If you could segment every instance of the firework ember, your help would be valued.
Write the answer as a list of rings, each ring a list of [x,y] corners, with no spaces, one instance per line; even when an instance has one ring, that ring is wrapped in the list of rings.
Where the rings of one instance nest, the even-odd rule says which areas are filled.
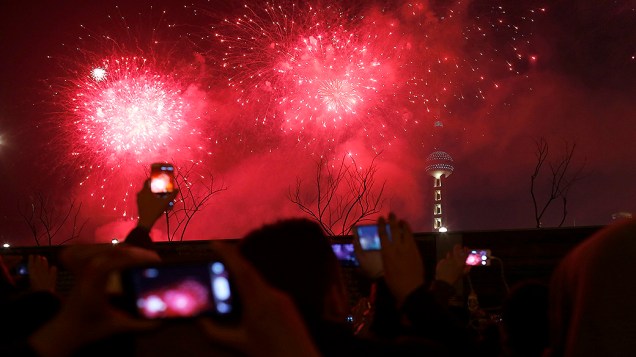
[[[104,68],[96,67],[98,68],[94,68],[91,72],[91,75],[95,81],[101,81],[105,79],[106,75],[106,71]]]

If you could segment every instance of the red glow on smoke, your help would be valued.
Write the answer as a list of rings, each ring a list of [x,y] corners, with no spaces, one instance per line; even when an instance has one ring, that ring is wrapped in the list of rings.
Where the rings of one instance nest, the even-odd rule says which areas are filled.
[[[459,111],[485,101],[489,91],[499,86],[495,81],[499,78],[521,74],[527,61],[533,61],[524,53],[528,42],[522,25],[501,6],[492,6],[489,17],[471,17],[471,2],[456,2],[434,10],[426,3],[407,3],[351,9],[336,2],[312,5],[289,1],[262,4],[249,3],[231,17],[215,21],[210,25],[212,41],[207,43],[211,62],[218,63],[227,83],[238,95],[237,103],[250,111],[263,124],[279,126],[282,131],[301,140],[337,143],[351,136],[350,132],[363,132],[374,149],[389,144],[399,136],[420,124],[431,124],[455,117]],[[496,41],[506,42],[505,51],[492,46],[491,32],[503,38]],[[519,16],[520,21],[531,23],[533,10]]]
[[[328,157],[341,160],[341,153],[355,144],[354,155],[370,156],[394,146],[405,147],[415,155],[426,156],[434,127],[471,129],[477,127],[466,114],[487,105],[488,94],[505,91],[510,79],[523,73],[526,63],[536,60],[528,55],[524,24],[532,22],[532,12],[511,16],[507,8],[487,5],[488,9],[473,9],[470,1],[453,1],[432,5],[428,2],[379,2],[350,7],[338,1],[306,3],[282,0],[266,3],[251,1],[241,7],[231,4],[225,13],[211,6],[193,61],[193,48],[172,52],[144,46],[137,37],[121,45],[107,35],[88,37],[90,52],[77,45],[83,59],[73,59],[58,98],[64,107],[60,123],[70,156],[66,164],[79,170],[83,195],[98,198],[102,206],[124,216],[134,208],[134,202],[128,202],[149,170],[150,163],[160,161],[196,162],[204,170],[225,170],[243,178],[253,177],[255,170],[242,162],[257,154],[283,150],[308,149],[305,158]],[[194,40],[195,35],[180,33],[184,37]],[[208,160],[214,150],[216,160]],[[290,160],[289,167],[300,166]]]

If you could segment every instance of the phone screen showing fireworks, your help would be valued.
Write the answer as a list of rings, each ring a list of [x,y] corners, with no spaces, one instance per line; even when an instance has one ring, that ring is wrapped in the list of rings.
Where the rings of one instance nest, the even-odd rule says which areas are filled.
[[[468,255],[466,259],[466,265],[475,266],[485,266],[490,265],[490,250],[471,250]]]
[[[359,264],[356,258],[354,249],[354,245],[351,243],[332,243],[332,249],[337,258],[343,266],[358,266]]]
[[[213,262],[148,266],[126,270],[122,275],[125,291],[125,296],[130,300],[129,305],[134,305],[133,309],[139,316],[150,319],[181,318],[186,318],[204,315],[229,318],[235,316],[237,312],[235,295],[226,266],[220,261]]]
[[[175,185],[175,179],[174,166],[170,164],[166,163],[156,163],[151,165],[150,186],[152,192],[158,194],[166,194],[174,191]]]
[[[374,224],[370,225],[362,225],[356,226],[356,230],[357,234],[362,250],[366,251],[373,250],[380,250],[381,248],[380,238],[377,225]],[[390,229],[387,223],[386,228],[389,240],[391,238],[391,234]]]

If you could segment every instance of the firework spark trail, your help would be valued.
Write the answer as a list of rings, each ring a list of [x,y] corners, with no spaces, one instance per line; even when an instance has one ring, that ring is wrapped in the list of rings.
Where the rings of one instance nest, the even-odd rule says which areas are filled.
[[[390,55],[377,51],[373,42],[374,35],[350,32],[345,25],[350,20],[345,12],[335,6],[318,9],[308,5],[289,4],[285,7],[271,3],[259,10],[245,5],[245,13],[234,20],[226,20],[214,29],[214,36],[225,49],[220,63],[229,72],[228,83],[241,93],[240,103],[244,105],[253,100],[276,104],[271,116],[281,116],[283,131],[299,131],[314,127],[336,128],[349,126],[351,118],[370,113],[374,100],[386,86],[385,79],[391,74],[391,67],[382,63],[391,60]]]
[[[515,20],[531,24],[534,10],[511,15],[501,6],[489,5],[483,10],[469,1],[459,1],[434,11],[426,4],[405,2],[386,9],[372,6],[354,11],[342,8],[335,2],[320,6],[281,1],[267,3],[263,6],[246,4],[240,14],[212,26],[212,48],[221,46],[219,51],[210,50],[210,58],[223,68],[229,86],[239,94],[238,102],[243,106],[256,102],[262,104],[261,109],[253,109],[262,120],[277,119],[283,131],[288,133],[309,132],[308,137],[322,136],[326,141],[338,141],[337,135],[354,127],[369,136],[374,132],[377,138],[395,137],[424,121],[431,124],[454,117],[461,107],[485,101],[488,92],[499,87],[497,81],[507,76],[521,74],[529,56],[524,52],[529,43],[523,26],[514,24]],[[507,48],[498,48],[494,43],[506,43]],[[503,39],[493,39],[492,33]]]

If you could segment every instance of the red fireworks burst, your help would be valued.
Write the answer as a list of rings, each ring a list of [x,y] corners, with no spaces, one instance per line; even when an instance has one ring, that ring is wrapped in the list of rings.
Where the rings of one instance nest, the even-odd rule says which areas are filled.
[[[332,2],[315,5],[282,0],[274,3],[244,5],[239,14],[211,26],[214,40],[210,54],[214,62],[219,63],[227,77],[227,83],[239,93],[239,104],[256,108],[255,117],[277,119],[285,133],[311,130],[311,138],[327,135],[326,141],[338,141],[337,136],[352,127],[363,131],[367,137],[371,133],[379,134],[383,141],[409,129],[412,125],[425,121],[431,124],[450,118],[459,107],[484,100],[488,91],[498,87],[497,79],[522,73],[523,50],[527,45],[523,31],[502,6],[481,9],[469,2],[457,2],[432,10],[430,4],[402,2],[384,6],[372,5],[350,9]],[[518,15],[520,21],[532,21],[532,11]],[[502,50],[496,46],[501,42],[507,45]],[[501,38],[492,38],[492,32]],[[324,132],[316,128],[330,129]]]
[[[182,98],[180,86],[170,77],[156,74],[146,67],[147,59],[137,57],[123,57],[114,59],[103,60],[80,85],[75,96],[76,102],[75,113],[77,117],[75,124],[85,146],[104,156],[117,160],[123,155],[132,155],[137,162],[147,163],[165,155],[167,148],[174,146],[174,140],[187,126],[183,116],[188,107]]]
[[[184,83],[180,82],[175,75],[165,75],[146,58],[139,56],[113,56],[97,61],[88,61],[77,64],[78,69],[72,72],[60,92],[60,102],[72,115],[60,125],[67,137],[72,152],[68,162],[82,172],[83,178],[79,184],[88,189],[90,196],[101,198],[103,207],[111,207],[125,217],[130,210],[126,201],[131,191],[136,189],[152,162],[177,159],[194,161],[200,153],[205,152],[202,143],[203,138],[198,126],[198,116],[190,104],[197,89],[187,91]]]
[[[263,102],[269,109],[265,116],[281,117],[283,131],[300,131],[310,128],[324,128],[339,129],[351,125],[352,121],[367,117],[379,105],[378,97],[384,95],[384,88],[394,86],[390,81],[392,70],[391,61],[395,51],[384,51],[377,48],[374,39],[376,35],[352,31],[345,24],[353,20],[337,6],[331,5],[318,9],[308,5],[291,4],[284,6],[269,4],[261,8],[244,7],[245,13],[233,20],[226,19],[215,31],[215,36],[225,49],[220,63],[229,72],[228,83],[242,94],[239,101],[244,105],[252,101]]]

